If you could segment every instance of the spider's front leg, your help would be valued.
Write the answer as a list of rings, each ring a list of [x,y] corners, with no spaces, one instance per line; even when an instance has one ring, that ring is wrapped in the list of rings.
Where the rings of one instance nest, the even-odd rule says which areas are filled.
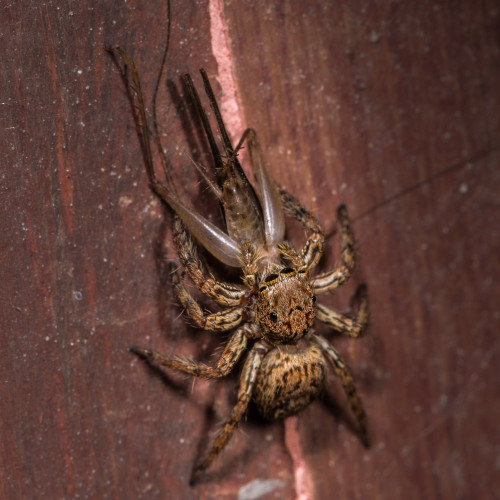
[[[317,295],[338,287],[347,281],[350,277],[355,268],[356,258],[354,250],[354,242],[346,206],[341,204],[337,210],[340,229],[340,240],[342,265],[332,271],[317,276],[311,281]]]
[[[323,305],[319,304],[317,306],[317,319],[330,326],[339,332],[355,338],[362,336],[366,331],[369,315],[366,284],[363,284],[358,287],[356,293],[356,299],[359,303],[358,311],[355,318],[350,317],[336,312]]]
[[[175,270],[175,263],[171,263],[170,267],[174,292],[180,304],[185,310],[189,317],[194,321],[195,325],[202,329],[216,331],[224,331],[229,330],[237,326],[241,322],[243,313],[243,307],[231,307],[218,312],[205,315],[202,309],[196,300],[191,295],[182,282],[179,272]]]
[[[333,367],[336,374],[340,379],[343,387],[348,399],[351,409],[356,416],[360,429],[362,443],[365,447],[369,447],[369,440],[367,426],[367,421],[366,414],[361,399],[357,393],[353,378],[348,367],[339,354],[327,340],[318,335],[314,335],[314,341],[321,349]]]
[[[212,448],[206,457],[199,465],[194,468],[191,478],[190,483],[193,484],[199,476],[213,461],[225,446],[231,437],[234,431],[236,426],[244,414],[250,401],[253,389],[262,360],[268,349],[260,342],[255,344],[248,356],[243,368],[240,379],[240,384],[237,403],[233,408],[228,419],[218,433],[213,444]]]
[[[194,247],[192,239],[179,216],[174,215],[174,221],[173,225],[174,235],[174,242],[177,248],[177,252],[182,265],[194,285],[202,292],[222,306],[236,306],[240,304],[246,292],[240,287],[236,287],[226,283],[215,280],[212,276],[207,275],[199,258]]]
[[[300,201],[290,194],[285,189],[280,188],[281,201],[283,208],[299,221],[306,230],[312,231],[299,257],[305,270],[309,270],[317,264],[323,252],[324,246],[324,234],[317,219],[300,203]]]

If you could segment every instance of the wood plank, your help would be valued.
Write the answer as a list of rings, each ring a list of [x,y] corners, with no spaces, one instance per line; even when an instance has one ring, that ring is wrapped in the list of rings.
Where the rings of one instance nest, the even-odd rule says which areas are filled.
[[[499,406],[496,387],[498,378],[498,259],[500,76],[498,27],[500,14],[494,2],[406,2],[367,5],[363,2],[225,2],[224,9],[244,125],[257,129],[274,176],[318,215],[327,233],[334,234],[336,205],[346,203],[353,218],[360,260],[354,280],[325,302],[345,310],[357,283],[368,282],[372,315],[368,338],[357,340],[338,338],[319,326],[349,362],[368,412],[373,447],[365,451],[358,440],[341,390],[333,378],[324,401],[313,404],[299,419],[300,442],[315,498],[493,498],[499,486],[496,471]],[[164,263],[173,256],[169,214],[149,191],[132,114],[117,68],[102,48],[118,42],[138,63],[146,95],[151,97],[165,37],[166,2],[138,2],[84,4],[15,2],[3,9],[0,83],[2,174],[2,213],[0,313],[2,402],[0,406],[0,498],[233,498],[255,479],[280,481],[265,498],[294,498],[294,464],[285,445],[282,423],[267,424],[252,413],[200,485],[191,489],[187,484],[192,464],[209,445],[214,430],[234,402],[237,374],[221,382],[196,382],[170,374],[161,377],[127,352],[127,345],[139,344],[211,363],[222,338],[187,327],[173,299]],[[208,2],[172,2],[172,42],[167,75],[172,82],[159,98],[159,117],[179,194],[217,219],[217,213],[187,156],[205,162],[205,148],[182,97],[181,74],[203,67],[215,77],[218,63],[212,52]],[[330,237],[321,270],[338,263],[338,240]],[[301,241],[302,231],[292,224],[291,237]]]

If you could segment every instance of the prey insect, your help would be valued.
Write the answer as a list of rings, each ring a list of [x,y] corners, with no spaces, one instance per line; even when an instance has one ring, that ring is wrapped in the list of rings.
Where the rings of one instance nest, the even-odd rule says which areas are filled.
[[[311,273],[324,251],[324,235],[317,219],[293,196],[277,185],[270,175],[255,131],[247,128],[236,148],[232,146],[205,70],[200,72],[219,136],[217,140],[199,95],[189,74],[185,75],[184,80],[204,129],[213,159],[215,182],[207,181],[223,208],[225,231],[180,201],[171,184],[158,178],[154,169],[145,107],[138,72],[133,62],[119,46],[110,49],[130,71],[130,93],[137,108],[136,118],[152,190],[169,206],[173,213],[173,239],[183,271],[179,272],[175,263],[171,265],[173,289],[180,305],[195,325],[206,330],[232,332],[217,363],[212,366],[138,347],[130,347],[131,351],[147,360],[191,376],[212,379],[223,377],[230,373],[240,359],[244,357],[236,403],[220,429],[208,453],[193,469],[191,482],[195,481],[227,444],[252,399],[263,416],[269,419],[281,419],[298,413],[319,396],[326,384],[329,368],[339,377],[351,408],[358,421],[362,442],[368,447],[366,416],[349,369],[336,349],[313,329],[316,318],[337,331],[355,338],[365,333],[368,318],[366,285],[359,286],[356,293],[359,306],[354,317],[340,314],[317,302],[317,296],[338,288],[348,280],[355,267],[356,258],[351,227],[346,207],[342,204],[337,210],[339,226],[341,265],[330,271],[315,275]],[[241,283],[234,284],[219,280],[206,270],[197,253],[193,239],[224,265],[241,269]],[[299,221],[309,234],[304,247],[298,250],[285,239],[285,212]],[[206,313],[186,287],[184,281],[186,276],[202,292],[220,306],[220,312]],[[255,181],[255,189],[247,178],[238,160],[238,152],[245,142],[248,148]],[[153,116],[157,142],[167,175],[169,167],[160,144],[154,108]],[[161,78],[166,55],[165,51],[158,82]],[[157,85],[152,105],[156,100]]]

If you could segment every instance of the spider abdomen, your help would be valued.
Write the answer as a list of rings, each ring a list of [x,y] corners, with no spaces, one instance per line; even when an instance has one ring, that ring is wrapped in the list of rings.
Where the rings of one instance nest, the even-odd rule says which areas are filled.
[[[253,398],[261,414],[269,420],[281,419],[297,413],[306,407],[322,392],[327,371],[326,360],[318,347],[304,339],[295,345],[282,345],[270,351],[262,361],[255,385]]]

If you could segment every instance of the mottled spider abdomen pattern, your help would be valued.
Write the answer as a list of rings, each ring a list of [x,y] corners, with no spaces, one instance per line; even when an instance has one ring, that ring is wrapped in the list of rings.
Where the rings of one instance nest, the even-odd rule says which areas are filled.
[[[323,390],[327,371],[327,363],[319,347],[311,343],[307,336],[294,344],[282,345],[266,354],[262,361],[254,388],[253,397],[255,403],[261,414],[269,420],[281,419],[298,413],[309,405],[312,401],[318,397]]]

